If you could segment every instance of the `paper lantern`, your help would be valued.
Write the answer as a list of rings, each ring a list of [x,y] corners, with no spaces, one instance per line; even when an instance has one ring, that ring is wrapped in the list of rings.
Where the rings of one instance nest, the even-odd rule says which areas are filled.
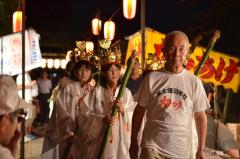
[[[61,61],[59,59],[55,59],[54,62],[54,68],[56,69],[60,68],[61,64]]]
[[[62,69],[66,69],[66,64],[67,66],[68,61],[64,59],[62,59],[61,62],[61,67]]]
[[[51,69],[52,67],[53,69],[54,63],[53,59],[48,59],[47,62],[47,67]]]
[[[13,15],[13,32],[20,32],[22,29],[22,11],[18,10],[19,11],[15,11]]]
[[[108,40],[113,40],[115,35],[115,23],[113,21],[109,20],[110,21],[106,21],[104,24],[104,38]]]
[[[102,23],[100,19],[96,18],[95,17],[92,21],[92,33],[95,35],[99,35],[101,31],[101,23]]]
[[[137,2],[136,0],[123,0],[123,12],[124,16],[126,19],[130,19],[134,18],[136,14],[136,10]]]
[[[41,62],[41,68],[46,68],[47,60],[46,59],[42,59]]]

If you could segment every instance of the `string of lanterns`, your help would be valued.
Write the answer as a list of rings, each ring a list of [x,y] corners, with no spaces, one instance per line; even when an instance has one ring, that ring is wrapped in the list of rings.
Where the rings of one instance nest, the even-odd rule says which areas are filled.
[[[58,68],[65,69],[66,67],[66,65],[68,61],[65,59],[47,59],[43,58],[41,62],[41,68],[46,68],[53,69],[51,68],[60,69]]]
[[[135,17],[136,13],[137,0],[123,0],[123,14],[126,19],[131,19]],[[42,63],[41,67],[44,68],[48,67],[49,68],[55,68],[57,69],[61,67],[63,69],[67,68],[66,67],[67,60],[63,59],[42,59]],[[113,22],[111,17],[109,20],[104,23],[104,38],[107,40],[113,40],[115,35],[115,30],[116,26],[114,20]],[[14,12],[12,21],[13,27],[13,32],[20,32],[22,29],[22,12],[20,6],[20,0],[19,2],[19,6],[18,10]],[[102,23],[102,22],[98,16],[91,21],[92,27],[92,31],[93,35],[98,35],[101,33]],[[89,52],[93,51],[94,47],[94,46],[93,42],[89,41],[90,42],[86,42],[86,51]]]
[[[123,0],[123,14],[126,19],[130,19],[129,20],[134,18],[136,14],[136,12],[137,0]],[[115,35],[115,30],[116,26],[114,20],[113,22],[111,17],[109,20],[104,23],[104,38],[108,40],[113,40]],[[92,31],[93,35],[99,35],[101,31],[101,27],[102,21],[98,18],[100,17],[97,17],[92,20]]]

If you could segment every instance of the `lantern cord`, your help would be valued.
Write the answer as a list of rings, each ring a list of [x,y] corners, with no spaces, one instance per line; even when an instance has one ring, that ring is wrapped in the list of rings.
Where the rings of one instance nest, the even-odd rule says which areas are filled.
[[[18,0],[18,10],[21,10],[22,6],[21,8],[21,0]]]
[[[98,18],[100,18],[101,13],[102,12],[98,9],[95,17]]]
[[[119,12],[120,8],[118,8],[111,16],[109,20],[112,20],[115,15]]]

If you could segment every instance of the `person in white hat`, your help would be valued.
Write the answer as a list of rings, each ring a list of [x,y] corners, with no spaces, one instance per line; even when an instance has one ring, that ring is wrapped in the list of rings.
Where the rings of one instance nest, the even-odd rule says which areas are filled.
[[[17,142],[20,136],[20,133],[18,129],[18,125],[21,121],[26,115],[25,111],[24,113],[24,108],[28,108],[30,104],[28,104],[18,96],[18,92],[16,83],[15,82],[11,76],[7,75],[0,75],[0,159],[13,159],[16,151],[17,146]]]

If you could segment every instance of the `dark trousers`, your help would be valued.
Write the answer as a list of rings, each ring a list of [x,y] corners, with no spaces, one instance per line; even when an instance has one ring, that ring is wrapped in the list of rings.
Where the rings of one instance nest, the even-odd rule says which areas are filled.
[[[50,93],[46,94],[42,94],[40,93],[38,97],[39,101],[40,112],[39,113],[37,117],[37,121],[42,124],[47,123],[49,120],[49,113],[50,111],[48,99],[52,96],[51,95]]]

